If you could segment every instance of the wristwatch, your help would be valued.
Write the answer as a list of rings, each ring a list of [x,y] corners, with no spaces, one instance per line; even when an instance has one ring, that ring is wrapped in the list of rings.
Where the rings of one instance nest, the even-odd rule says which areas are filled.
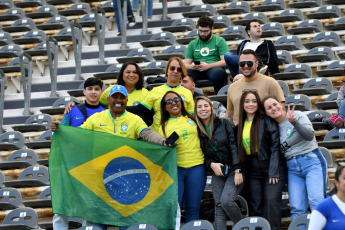
[[[241,173],[241,170],[239,169],[237,169],[234,171],[236,174]]]

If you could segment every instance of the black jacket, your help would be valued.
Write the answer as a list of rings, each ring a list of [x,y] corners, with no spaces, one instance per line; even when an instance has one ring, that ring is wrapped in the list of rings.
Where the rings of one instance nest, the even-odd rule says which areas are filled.
[[[277,73],[281,72],[279,70],[279,65],[275,47],[274,46],[271,40],[266,40],[264,39],[262,43],[257,48],[255,52],[259,60],[259,65],[258,69],[259,69],[264,66],[262,65],[267,65],[268,69],[271,74]],[[240,43],[240,44],[237,49],[237,55],[240,56],[240,55],[243,50],[246,43],[250,41],[251,40],[245,40]]]
[[[265,160],[269,160],[269,165],[268,174],[269,178],[276,178],[280,177],[279,174],[279,168],[280,152],[279,147],[280,149],[280,143],[279,128],[276,122],[268,116],[264,115],[260,122],[259,133],[259,139],[260,147],[258,157],[258,159],[263,161]],[[237,133],[237,126],[236,131]]]
[[[212,141],[203,133],[199,130],[199,136],[201,143],[201,147],[204,153],[206,167],[208,170],[212,170],[210,166],[212,162],[213,163],[220,163],[229,165],[231,170],[239,169],[240,167],[238,160],[238,155],[236,138],[234,132],[232,128],[229,120],[216,117],[214,120],[214,129],[212,135]],[[219,154],[217,154],[215,150],[211,147],[211,142],[217,149]]]

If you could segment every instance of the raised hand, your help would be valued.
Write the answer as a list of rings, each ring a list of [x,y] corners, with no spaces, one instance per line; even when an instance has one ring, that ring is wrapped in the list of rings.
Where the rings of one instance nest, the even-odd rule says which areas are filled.
[[[290,105],[288,105],[288,109],[287,112],[288,116],[288,120],[289,122],[293,122],[296,121],[296,117],[294,113],[295,108],[295,104],[292,108],[293,109],[290,109]]]

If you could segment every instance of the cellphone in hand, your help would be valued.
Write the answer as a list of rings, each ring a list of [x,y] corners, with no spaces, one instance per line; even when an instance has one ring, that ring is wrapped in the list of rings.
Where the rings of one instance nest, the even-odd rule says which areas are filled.
[[[175,143],[179,137],[179,135],[175,132],[173,132],[165,142],[167,145],[171,145]]]
[[[200,65],[200,61],[196,61],[198,60],[194,61],[195,66],[196,65]]]
[[[226,176],[229,174],[229,166],[227,165],[222,165],[224,166],[220,166],[222,171],[223,175]]]

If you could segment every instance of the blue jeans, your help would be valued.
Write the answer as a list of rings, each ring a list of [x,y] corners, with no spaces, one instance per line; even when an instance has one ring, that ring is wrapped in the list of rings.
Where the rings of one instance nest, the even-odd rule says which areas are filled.
[[[148,10],[148,14],[147,16],[148,18],[152,18],[153,6],[153,0],[148,0],[148,4],[147,6]],[[134,0],[133,0],[132,5],[132,9],[134,10],[138,10],[139,0]],[[141,1],[143,0],[140,0]]]
[[[118,8],[117,1],[118,0],[113,0],[113,5],[115,16],[115,20],[117,25],[118,31],[119,32],[121,32],[121,28]],[[127,16],[131,16],[133,15],[132,8],[130,0],[127,0]],[[123,7],[123,4],[124,0],[121,0],[121,7]]]
[[[228,53],[225,53],[224,57],[227,67],[229,70],[233,78],[238,74],[240,74],[239,67],[239,59],[238,55],[235,54],[231,52],[226,52]]]
[[[309,153],[300,155],[291,159],[287,161],[288,173],[288,183],[289,199],[292,216],[292,220],[293,220],[300,215],[307,213],[308,200],[310,204],[311,210],[314,210],[317,204],[324,199],[324,189],[325,183],[323,179],[324,175],[321,162],[318,155],[321,154],[318,148]]]
[[[186,223],[190,221],[199,220],[199,213],[201,200],[203,192],[205,187],[206,181],[206,174],[205,167],[202,163],[202,165],[198,165],[190,168],[186,168],[178,167],[178,202],[181,207],[182,198],[184,197],[184,205],[186,216]]]
[[[345,116],[345,101],[344,99],[339,108],[338,115],[339,116],[344,120]]]

